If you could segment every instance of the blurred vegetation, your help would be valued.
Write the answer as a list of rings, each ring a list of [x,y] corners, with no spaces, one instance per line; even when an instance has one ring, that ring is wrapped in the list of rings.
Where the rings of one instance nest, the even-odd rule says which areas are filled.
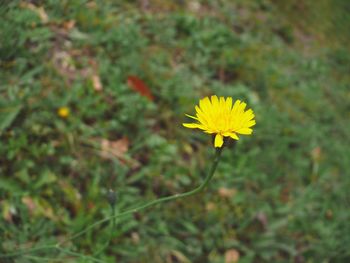
[[[117,212],[162,196],[183,192],[197,186],[203,178],[214,151],[209,136],[183,128],[184,113],[192,113],[199,98],[213,94],[243,99],[255,110],[257,123],[253,136],[242,138],[234,149],[226,149],[218,170],[208,189],[203,193],[118,219],[111,243],[106,249],[102,249],[111,233],[105,224],[65,245],[70,250],[93,256],[103,262],[298,262],[350,262],[350,256],[349,137],[350,97],[350,55],[349,50],[350,4],[347,0],[293,1],[261,0],[251,1],[207,0],[177,1],[144,0],[137,1],[34,0],[30,1],[2,1],[0,31],[0,255],[24,248],[33,248],[62,240],[109,214],[110,209],[106,196],[109,188],[117,192]],[[91,262],[85,259],[57,251],[37,251],[30,254],[0,260],[4,262]],[[139,80],[152,95],[142,96],[129,77]]]

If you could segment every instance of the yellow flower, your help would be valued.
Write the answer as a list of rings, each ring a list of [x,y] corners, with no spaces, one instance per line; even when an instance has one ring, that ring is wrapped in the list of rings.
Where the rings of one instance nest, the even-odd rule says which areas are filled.
[[[62,118],[67,118],[69,116],[70,112],[69,108],[67,107],[60,107],[57,111],[58,116]]]
[[[256,123],[254,119],[255,115],[251,109],[245,111],[246,103],[236,100],[234,105],[231,97],[226,98],[222,97],[219,98],[215,95],[211,97],[211,101],[208,96],[199,101],[199,106],[195,106],[196,113],[196,117],[187,114],[185,115],[198,121],[197,123],[183,123],[184,126],[188,128],[197,128],[202,130],[206,133],[215,135],[214,146],[219,148],[222,147],[224,141],[224,137],[230,137],[235,140],[239,140],[238,134],[242,134],[247,135],[252,134],[252,128]]]

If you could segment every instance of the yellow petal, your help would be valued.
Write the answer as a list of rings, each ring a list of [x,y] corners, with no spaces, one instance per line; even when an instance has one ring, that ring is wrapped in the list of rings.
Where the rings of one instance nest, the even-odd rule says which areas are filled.
[[[183,123],[183,126],[187,128],[200,128],[201,125],[196,123]]]
[[[225,102],[225,98],[224,97],[220,97],[219,100],[219,105],[221,109],[224,109],[226,104]]]
[[[206,125],[208,125],[208,115],[203,113],[203,111],[197,106],[195,106],[197,119],[202,123]]]
[[[232,133],[230,136],[232,139],[239,140],[239,137],[235,134],[237,133]]]
[[[185,114],[186,116],[193,119],[198,120],[198,118],[187,114]]]
[[[227,132],[223,134],[224,136],[228,137],[228,136],[232,138],[232,139],[239,140],[239,138],[236,133],[232,132]]]
[[[251,109],[247,110],[246,112],[244,112],[242,120],[243,122],[248,121],[249,121],[255,117],[255,116],[252,110]]]
[[[239,106],[237,110],[238,113],[242,113],[244,110],[247,104],[243,102],[239,105]]]
[[[226,100],[226,107],[228,111],[231,111],[232,107],[232,97],[228,97]]]
[[[240,100],[236,100],[234,104],[232,109],[231,114],[235,114],[237,111],[237,110],[239,107],[241,103],[241,101]]]
[[[252,120],[248,122],[245,124],[245,127],[249,128],[250,127],[254,126],[256,123],[256,121],[254,120]]]
[[[213,107],[215,108],[219,107],[219,100],[217,96],[216,95],[212,95],[214,96],[211,96],[211,102]]]
[[[252,129],[248,128],[242,128],[238,130],[237,129],[237,133],[249,135],[250,134],[252,134]]]
[[[217,149],[218,148],[222,147],[223,143],[223,136],[221,134],[217,134],[215,137],[214,145]]]
[[[204,97],[206,98],[201,99],[199,103],[199,106],[200,108],[204,113],[208,111],[210,106],[210,101],[208,97]]]
[[[199,108],[196,104],[195,109],[197,114],[203,114],[203,112],[200,108],[200,106]]]

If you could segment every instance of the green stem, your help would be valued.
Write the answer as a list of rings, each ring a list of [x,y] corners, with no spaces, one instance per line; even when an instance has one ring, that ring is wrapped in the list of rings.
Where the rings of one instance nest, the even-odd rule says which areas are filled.
[[[97,256],[105,250],[109,246],[113,236],[113,233],[115,229],[115,218],[116,220],[115,213],[115,203],[111,204],[111,218],[112,216],[111,225],[111,229],[109,235],[108,241],[97,251],[92,255]]]
[[[83,230],[77,233],[63,241],[56,244],[25,250],[20,251],[12,253],[0,255],[0,258],[14,257],[30,253],[36,251],[46,249],[55,249],[59,250],[63,252],[68,252],[59,246],[79,237],[87,232],[93,228],[106,222],[112,220],[114,230],[115,219],[120,217],[135,213],[139,211],[161,203],[193,195],[203,190],[208,184],[214,175],[215,171],[220,160],[221,155],[223,148],[221,148],[217,148],[214,160],[210,170],[202,184],[190,191],[183,193],[165,197],[160,198],[137,207],[132,209],[127,210],[121,213],[115,214],[114,210],[112,211],[112,215],[96,222],[90,225]],[[71,254],[75,253],[78,257],[78,253],[73,252],[69,251],[70,255]]]
[[[112,221],[112,230],[116,229],[115,228],[115,218],[116,220],[115,213],[115,206],[114,204],[111,208],[112,210],[111,217],[113,218]]]
[[[97,259],[93,257],[84,255],[76,252],[70,251],[72,250],[65,249],[58,247],[57,248],[58,250],[62,252],[79,258],[91,260],[89,262],[105,263],[104,262],[104,261]]]
[[[65,243],[78,237],[84,234],[93,228],[108,221],[119,217],[138,212],[139,211],[158,204],[168,201],[190,196],[195,194],[199,192],[205,188],[208,184],[213,176],[219,162],[223,148],[217,148],[214,160],[210,171],[205,179],[201,185],[194,189],[190,191],[181,194],[177,194],[161,198],[155,200],[145,204],[118,214],[103,219],[92,224],[80,232],[61,242],[60,245]]]
[[[57,248],[56,245],[52,244],[54,245],[50,245],[38,247],[34,248],[26,249],[19,250],[18,252],[9,253],[5,254],[0,254],[0,258],[7,258],[14,257],[30,253],[42,250],[49,249],[55,249]]]

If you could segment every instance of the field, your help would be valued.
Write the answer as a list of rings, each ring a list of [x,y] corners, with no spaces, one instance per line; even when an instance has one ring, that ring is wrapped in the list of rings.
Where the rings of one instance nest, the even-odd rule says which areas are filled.
[[[48,262],[235,263],[295,262],[304,263],[350,262],[350,47],[350,3],[346,0],[285,0],[161,0],[61,0],[3,1],[0,7],[0,263]],[[211,136],[200,131],[184,128],[182,123],[190,121],[184,114],[194,114],[199,100],[213,94],[245,101],[254,110],[256,123],[252,136],[243,136],[231,147],[225,147],[215,174],[207,187],[199,193],[128,213],[124,212],[159,198],[190,191],[202,183],[212,164],[215,151]]]

